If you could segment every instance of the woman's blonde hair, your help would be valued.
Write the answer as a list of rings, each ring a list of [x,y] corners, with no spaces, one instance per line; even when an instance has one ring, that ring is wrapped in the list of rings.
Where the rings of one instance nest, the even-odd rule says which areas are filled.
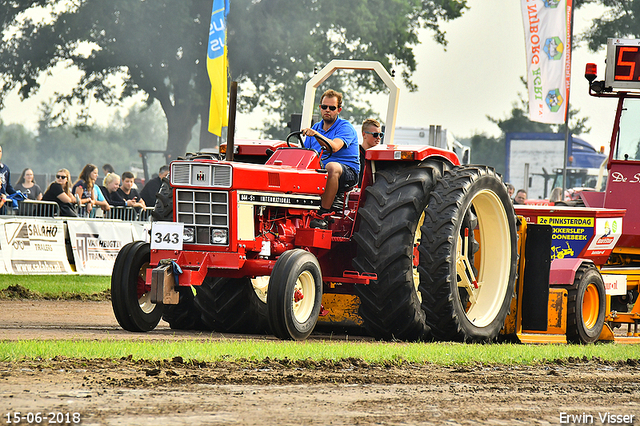
[[[119,180],[120,180],[120,176],[118,174],[114,173],[108,173],[103,180],[103,185],[105,188],[112,182],[117,178]]]

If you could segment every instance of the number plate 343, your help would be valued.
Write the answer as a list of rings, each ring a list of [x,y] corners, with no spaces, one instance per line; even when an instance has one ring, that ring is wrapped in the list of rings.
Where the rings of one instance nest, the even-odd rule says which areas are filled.
[[[151,249],[172,250],[183,250],[183,239],[184,225],[183,223],[161,222],[153,222],[151,229],[151,240],[150,247]]]

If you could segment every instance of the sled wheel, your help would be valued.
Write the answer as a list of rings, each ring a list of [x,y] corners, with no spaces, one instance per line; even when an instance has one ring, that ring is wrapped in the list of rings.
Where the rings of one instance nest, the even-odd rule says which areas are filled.
[[[301,249],[294,249],[286,252],[279,257],[273,269],[268,288],[267,309],[270,328],[276,337],[281,339],[304,340],[309,336],[316,324],[320,311],[322,295],[322,278],[319,264],[314,255]]]
[[[392,340],[396,339],[414,341],[428,338],[429,333],[417,288],[420,282],[418,265],[422,260],[419,248],[422,238],[420,227],[425,218],[425,208],[436,177],[440,175],[440,168],[444,165],[440,163],[432,166],[395,166],[377,171],[375,183],[365,189],[365,202],[358,210],[359,227],[353,238],[357,245],[357,255],[353,262],[354,268],[360,272],[377,273],[377,279],[368,285],[355,285],[355,291],[360,300],[359,314],[368,333],[377,339]]]
[[[172,329],[183,330],[201,330],[206,328],[202,322],[200,310],[195,305],[194,300],[194,296],[192,287],[178,287],[179,297],[179,303],[175,305],[164,305],[162,319],[168,323]]]
[[[602,277],[598,270],[592,264],[583,264],[577,270],[573,285],[568,290],[567,313],[567,341],[574,343],[581,343],[585,344],[597,341],[604,325],[606,294]]]
[[[266,305],[259,300],[248,278],[207,277],[197,290],[195,298],[195,305],[201,314],[201,318],[205,328],[211,330],[219,332],[248,333],[260,333],[266,331],[267,326],[266,311]]]
[[[421,260],[428,258],[427,262],[420,262],[419,268],[421,280],[420,289],[427,322],[435,339],[480,342],[492,341],[497,337],[507,315],[514,292],[517,262],[515,214],[504,185],[493,169],[479,166],[460,166],[445,172],[432,191],[423,227],[420,249]]]
[[[140,241],[135,241],[124,246],[119,252],[114,265],[111,282],[111,291],[112,305],[117,321],[125,330],[137,332],[144,332],[152,330],[157,326],[162,314],[162,305],[151,304],[150,290],[145,286],[146,272],[149,268],[150,254],[150,244]]]

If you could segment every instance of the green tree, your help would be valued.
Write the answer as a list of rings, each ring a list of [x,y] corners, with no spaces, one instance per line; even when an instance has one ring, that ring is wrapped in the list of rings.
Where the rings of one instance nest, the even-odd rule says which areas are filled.
[[[578,40],[587,42],[588,48],[595,52],[607,44],[607,38],[640,38],[640,0],[578,0],[575,6],[579,7],[588,4],[597,4],[607,7],[606,12],[600,17],[593,19],[592,25],[583,33],[579,35]]]
[[[63,0],[0,0],[0,20],[3,36],[0,46],[0,105],[5,94],[16,87],[23,98],[38,92],[38,78],[60,63],[78,68],[83,75],[71,94],[59,97],[61,101],[87,106],[92,97],[113,106],[136,93],[143,93],[148,104],[158,101],[164,112],[167,123],[167,150],[175,156],[185,152],[194,127],[200,118],[200,146],[208,146],[211,136],[206,130],[210,86],[206,71],[206,49],[212,2],[208,0],[167,0],[162,2],[139,0],[85,0],[78,2]],[[310,0],[233,0],[229,14],[228,31],[231,77],[252,90],[243,90],[240,107],[248,111],[260,104],[270,111],[278,111],[284,120],[290,112],[299,112],[304,82],[312,73],[314,67],[323,65],[333,58],[381,59],[385,66],[397,68],[406,83],[413,88],[410,77],[416,66],[413,48],[418,42],[418,29],[423,26],[432,30],[437,41],[445,44],[445,35],[439,26],[441,22],[461,16],[467,0],[344,0],[339,2]],[[381,90],[381,84],[367,74],[353,73],[340,77],[339,89],[350,90],[355,86],[374,92]],[[36,9],[47,11],[49,18],[39,21],[29,18]],[[90,124],[89,117],[81,114],[80,124]],[[123,86],[114,84],[114,77],[124,78]]]

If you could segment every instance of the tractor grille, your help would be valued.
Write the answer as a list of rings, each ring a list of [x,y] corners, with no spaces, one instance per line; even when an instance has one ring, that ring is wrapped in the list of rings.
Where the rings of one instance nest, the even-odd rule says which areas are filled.
[[[177,163],[172,165],[171,176],[170,174],[172,185],[187,185],[205,187],[212,187],[229,188],[232,183],[232,167],[226,164],[187,163]]]
[[[177,221],[185,224],[185,228],[194,228],[194,242],[197,244],[208,244],[228,245],[229,225],[229,221],[228,192],[221,191],[193,190],[177,189],[176,194]],[[213,233],[223,231],[227,236],[226,243],[212,242],[212,237]]]

